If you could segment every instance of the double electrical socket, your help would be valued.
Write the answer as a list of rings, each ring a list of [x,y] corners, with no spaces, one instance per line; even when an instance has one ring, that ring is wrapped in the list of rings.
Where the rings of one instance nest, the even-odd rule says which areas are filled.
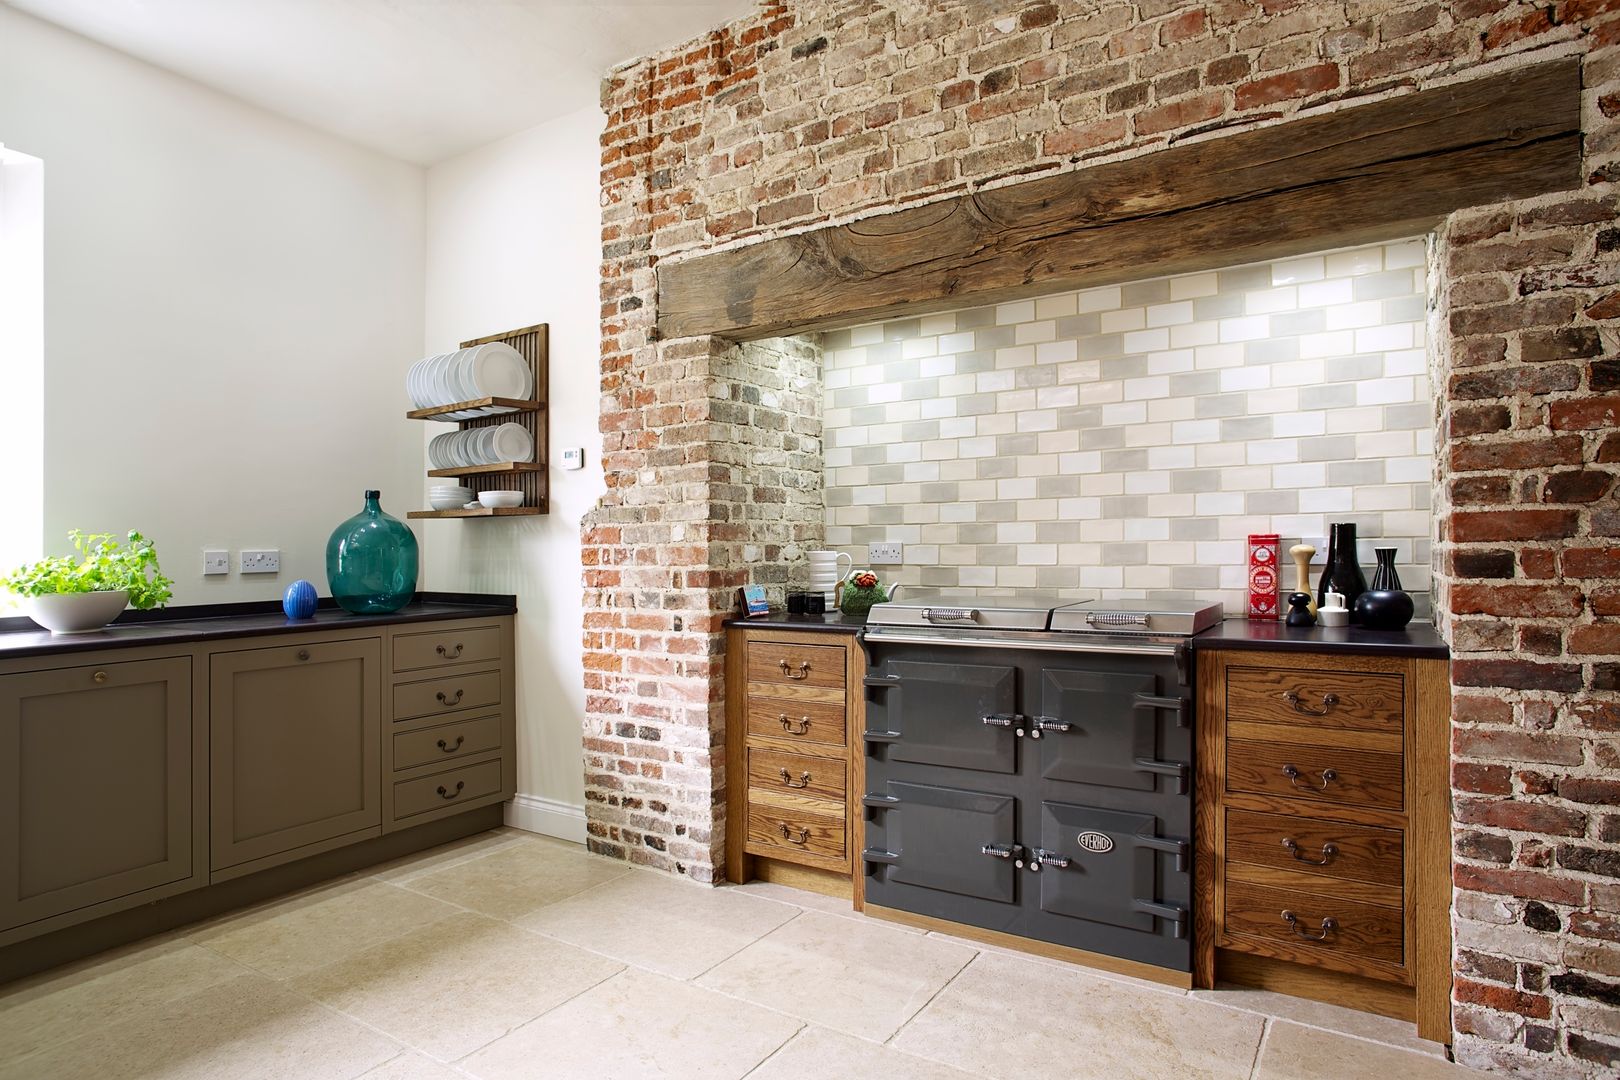
[[[898,565],[903,563],[903,544],[898,542],[881,542],[869,544],[867,560],[870,565]]]
[[[245,574],[272,574],[279,573],[279,549],[256,549],[244,550],[240,553],[240,573]],[[209,576],[230,574],[230,554],[228,550],[208,549],[203,552],[203,575]]]

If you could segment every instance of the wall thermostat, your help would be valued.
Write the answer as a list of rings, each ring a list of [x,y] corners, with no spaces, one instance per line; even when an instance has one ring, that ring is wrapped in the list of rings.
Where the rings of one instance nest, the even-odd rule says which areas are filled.
[[[566,470],[578,470],[584,467],[583,448],[566,448],[561,453],[562,467]]]

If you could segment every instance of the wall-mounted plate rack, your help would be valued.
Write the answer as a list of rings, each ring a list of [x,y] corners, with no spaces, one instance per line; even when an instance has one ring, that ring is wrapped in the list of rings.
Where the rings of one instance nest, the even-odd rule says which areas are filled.
[[[461,484],[477,492],[489,490],[521,490],[524,494],[524,504],[517,507],[410,511],[407,516],[413,519],[444,519],[530,516],[548,513],[547,464],[548,452],[549,324],[538,325],[460,343],[460,349],[498,342],[511,346],[527,361],[535,378],[533,400],[488,397],[406,412],[407,419],[446,422],[444,415],[474,408],[501,407],[502,412],[455,422],[463,429],[495,426],[509,422],[522,424],[534,441],[536,461],[428,470],[428,476],[458,478]]]

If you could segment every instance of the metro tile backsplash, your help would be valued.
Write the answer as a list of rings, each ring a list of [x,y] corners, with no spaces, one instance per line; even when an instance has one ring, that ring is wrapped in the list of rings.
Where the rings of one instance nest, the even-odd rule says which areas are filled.
[[[1260,531],[1317,544],[1319,572],[1329,521],[1358,523],[1363,567],[1371,577],[1373,546],[1396,546],[1400,578],[1428,617],[1434,419],[1425,346],[1426,255],[1423,241],[1414,240],[860,326],[823,335],[827,541],[863,562],[866,544],[881,540],[905,543],[905,565],[886,568],[889,579],[932,587],[1100,592],[1106,598],[1178,597],[1222,600],[1229,615],[1245,611],[1245,537]]]

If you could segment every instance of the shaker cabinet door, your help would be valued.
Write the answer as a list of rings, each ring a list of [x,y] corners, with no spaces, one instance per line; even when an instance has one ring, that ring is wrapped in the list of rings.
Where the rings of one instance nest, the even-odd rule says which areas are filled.
[[[147,901],[152,890],[186,881],[203,870],[193,865],[192,688],[190,658],[172,658],[59,669],[0,676],[0,932],[97,905],[85,918]]]
[[[381,643],[377,638],[215,653],[210,657],[211,853],[215,872],[381,826]]]

